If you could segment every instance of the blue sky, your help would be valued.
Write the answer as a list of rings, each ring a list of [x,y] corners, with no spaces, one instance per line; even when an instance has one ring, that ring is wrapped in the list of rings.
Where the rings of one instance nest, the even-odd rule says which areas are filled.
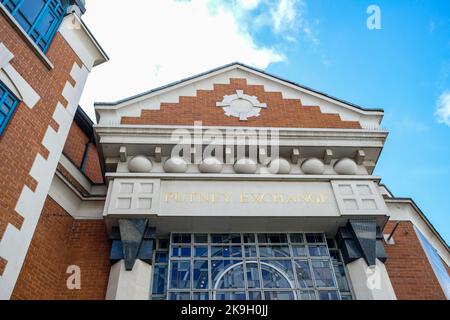
[[[288,62],[270,65],[267,70],[333,95],[366,107],[382,108],[386,111],[383,126],[390,134],[375,172],[396,196],[413,198],[443,237],[450,243],[450,206],[447,201],[450,196],[450,126],[439,123],[435,114],[437,101],[441,95],[450,90],[450,1],[375,1],[381,10],[382,30],[369,30],[366,26],[366,7],[375,2],[363,1],[316,1],[308,1],[306,20],[319,21],[313,28],[319,44],[300,42],[290,47],[287,56]],[[258,41],[265,41],[266,36],[259,32]]]
[[[139,13],[132,12],[124,18],[124,6],[117,0],[88,1],[85,20],[111,57],[111,61],[94,72],[88,83],[82,102],[89,114],[93,115],[92,102],[116,100],[237,60],[266,70],[271,73],[368,108],[382,108],[386,111],[383,126],[390,134],[375,172],[396,196],[413,198],[446,241],[450,244],[450,205],[446,202],[450,195],[450,6],[449,0],[347,1],[315,0],[311,1],[292,0],[176,1],[162,0],[146,1],[134,0],[142,9]],[[381,30],[369,30],[365,24],[369,16],[365,10],[374,3],[381,9]]]

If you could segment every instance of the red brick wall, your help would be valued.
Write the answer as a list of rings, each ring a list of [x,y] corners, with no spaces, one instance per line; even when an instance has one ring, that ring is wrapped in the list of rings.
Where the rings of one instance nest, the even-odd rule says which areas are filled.
[[[104,222],[97,220],[75,220],[51,198],[48,196],[21,272],[11,299],[105,299],[110,267],[109,260],[110,244]],[[68,290],[66,284],[68,276],[66,270],[69,265],[78,265],[81,270],[81,290]]]
[[[103,220],[92,221],[86,220],[84,221],[76,220],[73,224],[65,266],[65,268],[70,265],[76,265],[80,267],[81,271],[81,290],[68,290],[66,284],[68,275],[63,272],[62,278],[59,289],[56,296],[57,299],[94,299],[101,300],[105,299],[111,264],[109,260],[110,248],[110,242],[106,230],[105,224]]]
[[[73,122],[70,129],[69,134],[64,147],[63,152],[77,167],[80,167],[82,162],[83,156],[85,149],[85,147],[89,140],[89,138],[75,122]]]
[[[0,139],[0,200],[0,242],[9,223],[20,229],[24,219],[14,210],[20,194],[25,184],[33,190],[36,186],[36,181],[28,175],[37,154],[40,153],[44,158],[48,158],[48,151],[41,143],[49,125],[58,130],[58,126],[52,118],[58,101],[67,106],[67,102],[60,96],[67,81],[73,81],[70,75],[74,62],[81,66],[81,61],[59,33],[57,34],[47,52],[47,56],[54,66],[51,71],[30,48],[20,35],[12,26],[0,11],[0,39],[15,57],[11,61],[12,65],[33,88],[40,95],[41,99],[31,110],[23,102],[18,105],[16,111]],[[8,262],[0,256],[0,273]]]
[[[47,199],[26,257],[22,270],[15,287],[12,297],[14,299],[53,299],[58,288],[59,279],[63,268],[69,243],[73,220],[57,203],[50,198]]]
[[[64,147],[63,152],[79,169],[81,167],[82,161],[86,146],[90,139],[78,125],[74,122],[73,122],[70,130],[69,135]],[[99,156],[97,148],[94,144],[91,144],[87,155],[87,159],[86,168],[84,173],[93,183],[97,183],[99,184],[103,183],[103,177],[100,164]]]
[[[140,117],[123,117],[120,123],[133,125],[144,124],[175,125],[193,125],[195,121],[202,121],[204,126],[238,126],[271,127],[314,128],[348,128],[357,129],[361,128],[359,122],[342,121],[338,114],[325,114],[321,112],[319,106],[303,106],[300,100],[294,99],[283,99],[281,92],[266,92],[263,85],[248,85],[246,79],[230,79],[230,84],[214,84],[214,90],[198,90],[196,97],[189,97],[183,96],[179,98],[179,103],[161,103],[161,110],[143,110]],[[244,90],[245,94],[257,96],[261,103],[267,103],[268,108],[261,110],[260,116],[251,118],[246,121],[240,121],[237,117],[226,117],[222,108],[216,106],[216,103],[222,101],[225,95],[235,94],[237,90]]]
[[[93,143],[88,151],[87,160],[85,171],[86,176],[90,178],[91,181],[98,184],[102,184],[104,182],[103,179],[98,151],[96,146]]]
[[[424,252],[411,222],[403,221],[399,226],[394,235],[395,245],[385,245],[388,258],[386,265],[388,273],[396,294],[399,300],[438,300],[445,299],[444,293]],[[395,225],[395,222],[389,222],[384,232],[385,234],[389,234]]]

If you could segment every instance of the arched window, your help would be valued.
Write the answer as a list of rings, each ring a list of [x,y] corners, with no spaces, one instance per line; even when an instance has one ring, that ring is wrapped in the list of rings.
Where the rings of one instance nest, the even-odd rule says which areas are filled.
[[[0,0],[1,2],[24,30],[44,53],[48,48],[56,33],[65,13],[67,5],[63,4],[62,0]]]

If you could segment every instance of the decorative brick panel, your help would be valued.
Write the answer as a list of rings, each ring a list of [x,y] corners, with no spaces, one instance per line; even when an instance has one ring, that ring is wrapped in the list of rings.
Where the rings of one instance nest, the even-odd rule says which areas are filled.
[[[408,221],[404,221],[400,223],[394,235],[395,245],[384,245],[388,256],[386,267],[398,300],[441,300],[446,299],[443,291],[437,279],[417,236],[412,223]],[[384,231],[385,234],[389,234],[395,225],[395,222],[389,222]]]
[[[269,127],[314,128],[334,128],[361,129],[359,122],[343,121],[338,114],[328,114],[322,113],[319,106],[303,106],[299,99],[283,99],[281,92],[266,92],[263,85],[248,85],[246,79],[230,79],[230,84],[214,84],[214,90],[198,90],[195,97],[180,96],[179,103],[161,103],[161,110],[143,110],[140,117],[122,117],[121,123],[131,125],[143,125],[147,124],[158,125],[193,125],[195,121],[202,121],[204,126],[236,126]],[[267,108],[262,110],[259,117],[250,118],[246,121],[241,121],[237,118],[226,116],[222,108],[216,106],[217,102],[221,102],[225,95],[235,94],[237,90],[243,90],[245,94],[258,97],[259,102],[267,104]]]

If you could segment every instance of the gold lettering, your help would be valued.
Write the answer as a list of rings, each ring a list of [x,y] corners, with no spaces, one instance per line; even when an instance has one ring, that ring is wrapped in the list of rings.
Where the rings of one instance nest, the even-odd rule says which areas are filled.
[[[259,203],[263,203],[264,201],[264,195],[252,193],[251,195],[255,202]]]
[[[317,203],[320,203],[318,204],[323,203],[321,204],[326,203],[326,199],[324,195],[323,194],[319,194],[317,198]]]
[[[231,195],[228,193],[224,193],[224,202],[226,203],[230,203],[231,201]]]
[[[292,202],[296,203],[298,199],[294,196],[292,195],[288,195],[287,197],[287,201],[285,202],[289,203]]]
[[[315,193],[307,192],[299,194],[271,193],[266,193],[240,192],[239,197],[240,203],[244,203],[267,204],[271,203],[278,204],[298,203],[315,204],[324,204],[329,201],[324,193]],[[181,203],[190,202],[188,203],[216,204],[221,203],[228,204],[233,201],[233,193],[221,192],[188,192],[184,193],[174,192],[164,192],[164,201],[168,203],[172,202]]]
[[[304,201],[307,203],[312,203],[313,201],[313,199],[312,194],[308,193],[304,196]]]
[[[165,201],[168,202],[172,199],[174,199],[174,194],[169,192],[166,192],[165,195]]]

